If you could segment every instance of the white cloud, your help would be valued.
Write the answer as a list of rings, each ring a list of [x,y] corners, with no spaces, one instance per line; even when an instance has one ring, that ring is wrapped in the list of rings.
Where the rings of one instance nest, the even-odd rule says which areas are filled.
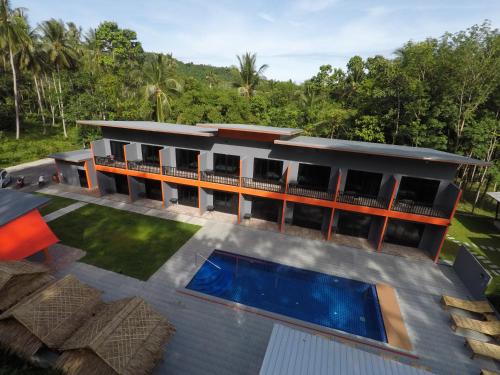
[[[259,12],[257,16],[264,20],[269,22],[273,23],[275,22],[275,18],[269,14],[264,12]]]
[[[306,12],[310,12],[312,13],[321,11],[328,8],[337,2],[337,0],[296,0],[294,6],[297,10]]]

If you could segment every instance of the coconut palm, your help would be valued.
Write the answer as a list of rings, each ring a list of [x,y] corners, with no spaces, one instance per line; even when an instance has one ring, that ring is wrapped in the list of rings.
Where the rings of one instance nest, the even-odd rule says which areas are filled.
[[[240,94],[248,98],[252,97],[255,93],[255,89],[263,75],[264,71],[269,67],[265,64],[257,68],[256,60],[257,56],[255,53],[251,54],[247,52],[242,55],[237,57],[239,64],[239,68],[235,68],[236,72],[236,78],[233,84],[236,88],[237,87]]]
[[[171,103],[173,96],[181,92],[181,86],[178,81],[173,78],[169,77],[173,67],[170,56],[167,54],[167,61],[164,60],[164,56],[161,54],[157,54],[157,60],[151,64],[146,72],[146,81],[148,82],[145,89],[146,98],[154,103],[156,122],[163,122],[171,108]]]
[[[43,48],[47,55],[49,61],[56,71],[52,73],[53,83],[57,93],[57,100],[62,120],[64,137],[67,137],[67,133],[64,112],[64,106],[62,94],[62,89],[60,76],[62,70],[75,68],[78,64],[78,53],[74,47],[74,34],[67,32],[64,22],[60,20],[51,19],[42,23],[39,27],[42,33]]]
[[[15,109],[16,125],[16,139],[20,138],[19,100],[17,82],[17,68],[15,62],[15,55],[23,46],[31,44],[27,31],[27,23],[25,19],[21,8],[12,9],[8,0],[0,0],[0,47],[8,51],[11,70],[12,70],[13,89]]]

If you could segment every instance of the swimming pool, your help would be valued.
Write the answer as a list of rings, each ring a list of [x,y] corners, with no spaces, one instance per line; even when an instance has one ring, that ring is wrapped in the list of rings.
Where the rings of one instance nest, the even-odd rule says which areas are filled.
[[[218,250],[214,250],[186,287],[187,289],[298,319],[312,323],[380,341],[387,342],[384,326],[375,285],[353,280],[283,265]]]

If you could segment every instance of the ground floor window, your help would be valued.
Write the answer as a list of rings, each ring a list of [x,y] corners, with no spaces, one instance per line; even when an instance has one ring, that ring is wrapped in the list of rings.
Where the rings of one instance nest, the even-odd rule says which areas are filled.
[[[144,181],[145,187],[146,197],[150,199],[162,201],[161,181],[146,179]]]
[[[292,221],[293,225],[299,226],[307,228],[321,230],[322,228],[324,216],[324,208],[322,207],[315,206],[303,204],[295,204],[293,211],[293,219]]]
[[[79,180],[80,186],[84,188],[89,188],[87,178],[85,170],[77,169],[78,173]]]
[[[278,221],[282,207],[282,202],[278,200],[256,197],[252,197],[252,217],[264,220],[276,222]]]
[[[113,174],[113,177],[115,181],[116,191],[116,193],[121,194],[129,195],[129,188],[128,183],[127,176],[118,174]]]
[[[178,203],[184,205],[194,207],[198,207],[198,188],[196,187],[183,185],[179,185],[177,186],[178,192]]]
[[[233,214],[238,214],[238,194],[214,190],[213,195],[214,209],[217,211]]]
[[[414,247],[418,247],[420,243],[425,226],[424,224],[394,219],[390,219],[387,226],[385,237],[385,242],[390,243],[396,244],[404,246]]]
[[[337,233],[367,239],[369,235],[370,228],[372,220],[372,216],[368,215],[351,212],[343,211],[338,211]]]

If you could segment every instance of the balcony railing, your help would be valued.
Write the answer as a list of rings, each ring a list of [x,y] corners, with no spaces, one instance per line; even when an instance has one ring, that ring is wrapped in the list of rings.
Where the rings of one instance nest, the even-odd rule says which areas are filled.
[[[126,162],[124,161],[117,160],[112,157],[108,156],[104,157],[99,156],[95,156],[95,164],[100,165],[111,167],[126,169]]]
[[[202,171],[200,175],[200,179],[204,181],[220,184],[235,186],[239,186],[239,177],[234,175],[221,173],[220,172],[206,171]]]
[[[305,187],[291,182],[288,186],[288,193],[292,195],[307,197],[324,200],[333,200],[334,196],[334,191],[324,191],[310,187]]]
[[[428,216],[442,218],[447,218],[450,216],[445,208],[441,207],[435,207],[428,205],[409,200],[398,200],[400,201],[395,201],[392,207],[392,210],[396,211]]]
[[[351,204],[355,205],[366,206],[375,208],[386,209],[388,206],[388,201],[385,199],[370,195],[361,194],[348,192],[344,192],[340,191],[337,197],[337,202]]]
[[[175,167],[168,166],[164,166],[163,169],[163,174],[165,175],[189,179],[194,179],[194,180],[198,179],[198,175],[197,171],[179,169]]]
[[[141,161],[129,161],[128,164],[129,169],[145,172],[149,173],[160,174],[160,165],[157,163],[152,163]]]
[[[243,187],[266,191],[280,193],[285,193],[285,186],[283,182],[272,180],[256,179],[252,178],[242,177],[242,185]]]

